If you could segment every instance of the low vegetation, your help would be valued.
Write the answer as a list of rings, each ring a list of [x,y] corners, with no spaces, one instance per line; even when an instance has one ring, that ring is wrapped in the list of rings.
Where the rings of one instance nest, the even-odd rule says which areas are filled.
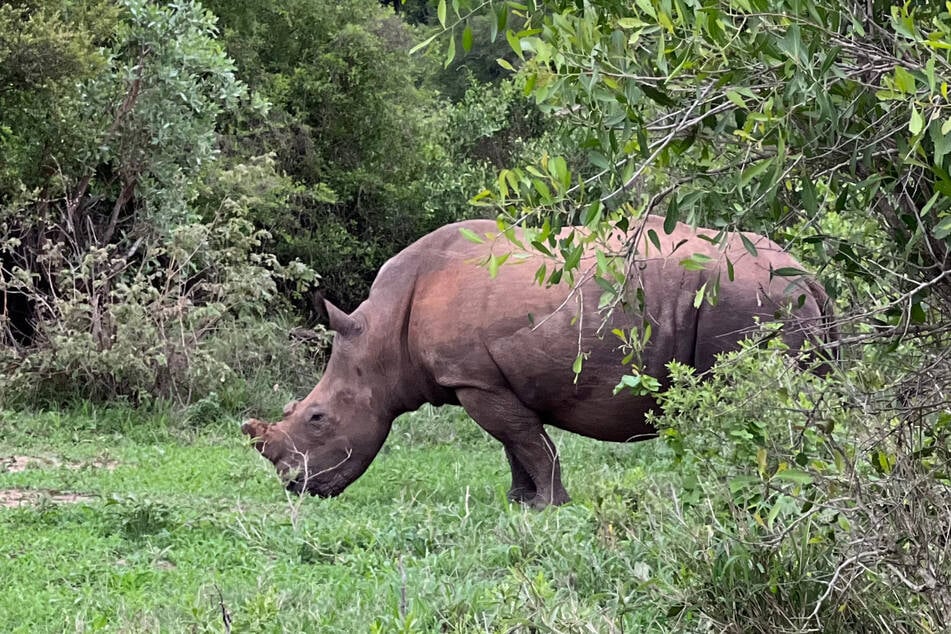
[[[1,466],[11,454],[34,456],[36,462],[25,469],[0,474],[0,552],[7,591],[0,598],[0,628],[4,631],[224,631],[226,618],[233,631],[419,632],[424,631],[520,631],[541,624],[576,631],[587,624],[599,631],[621,631],[639,625],[668,623],[667,605],[652,605],[650,586],[673,570],[657,569],[646,522],[640,537],[630,530],[647,517],[635,507],[667,492],[653,486],[647,462],[670,463],[672,455],[660,445],[606,446],[574,436],[559,437],[578,504],[540,514],[506,502],[507,470],[500,447],[457,409],[424,410],[398,420],[385,449],[364,478],[335,500],[285,498],[270,468],[222,421],[196,431],[162,416],[115,410],[65,414],[2,414]],[[61,492],[82,494],[78,500],[59,499]],[[10,491],[31,491],[30,497],[11,497]]]
[[[397,420],[386,444],[367,474],[334,500],[284,495],[271,469],[235,432],[235,421],[207,415],[199,425],[166,415],[120,409],[38,414],[3,412],[0,418],[0,551],[10,588],[0,599],[0,629],[27,631],[72,629],[238,631],[518,632],[523,631],[662,632],[709,631],[939,632],[946,627],[951,575],[947,465],[950,422],[910,429],[879,425],[843,392],[828,389],[825,379],[801,373],[780,350],[748,348],[701,385],[688,369],[672,368],[676,386],[666,395],[659,440],[629,445],[603,443],[555,431],[572,504],[538,513],[506,502],[508,471],[499,446],[458,408],[425,409]],[[875,381],[880,368],[853,372],[850,381]]]

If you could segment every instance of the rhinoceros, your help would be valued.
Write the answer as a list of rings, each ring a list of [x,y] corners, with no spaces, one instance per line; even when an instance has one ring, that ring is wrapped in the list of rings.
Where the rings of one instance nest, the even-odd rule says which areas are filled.
[[[525,253],[500,236],[496,221],[476,220],[447,225],[419,239],[387,262],[380,270],[365,301],[350,315],[326,302],[329,328],[335,332],[330,359],[316,387],[304,399],[286,405],[281,421],[271,425],[252,418],[241,426],[260,453],[273,463],[290,491],[335,497],[363,473],[380,450],[396,417],[426,404],[460,404],[477,424],[502,443],[512,473],[508,498],[537,508],[569,501],[561,480],[558,451],[544,428],[549,425],[597,439],[620,442],[647,439],[656,435],[644,416],[657,404],[654,398],[627,391],[613,394],[621,376],[628,374],[614,329],[651,326],[652,335],[640,355],[641,371],[665,383],[667,362],[676,360],[705,373],[721,352],[732,350],[757,323],[783,316],[782,338],[795,351],[808,339],[822,340],[828,298],[813,278],[789,274],[802,266],[770,239],[751,233],[732,233],[719,246],[710,240],[717,232],[679,224],[665,233],[663,218],[647,217],[639,227],[636,263],[628,268],[630,305],[627,310],[614,310],[606,325],[598,303],[603,291],[593,278],[594,252],[584,255],[574,284],[541,285],[533,281],[543,255]],[[697,302],[699,289],[720,276],[718,300]],[[501,255],[518,251],[494,272],[484,265],[489,254]],[[630,236],[620,235],[609,246],[631,249]],[[573,365],[580,352],[584,355],[582,372],[576,375]]]

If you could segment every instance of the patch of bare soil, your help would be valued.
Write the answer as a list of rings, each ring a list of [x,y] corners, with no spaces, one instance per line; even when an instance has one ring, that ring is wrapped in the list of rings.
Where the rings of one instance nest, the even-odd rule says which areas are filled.
[[[87,495],[46,490],[24,489],[13,488],[11,489],[0,489],[0,508],[13,508],[26,505],[33,505],[43,501],[48,501],[54,503],[78,503],[95,501],[93,497]]]
[[[118,462],[102,459],[97,459],[90,462],[65,462],[53,457],[14,455],[6,457],[0,457],[0,473],[18,473],[30,468],[49,469],[63,467],[70,469],[80,469],[84,467],[89,467],[112,470],[118,466]]]
[[[54,468],[59,466],[59,461],[51,458],[45,458],[29,456],[14,455],[9,457],[0,458],[0,470],[10,473],[19,473],[31,467],[42,468]]]

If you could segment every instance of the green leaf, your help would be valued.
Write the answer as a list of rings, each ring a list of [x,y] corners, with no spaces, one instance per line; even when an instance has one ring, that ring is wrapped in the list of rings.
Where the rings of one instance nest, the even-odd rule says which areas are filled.
[[[548,204],[552,203],[552,198],[550,189],[546,183],[540,179],[534,178],[536,179],[532,179],[532,184],[534,188],[538,193],[541,198],[543,203]]]
[[[590,229],[594,230],[603,217],[601,204],[600,200],[596,200],[588,207],[582,224]]]
[[[755,245],[742,233],[740,233],[741,242],[748,253],[754,257],[758,257],[758,252]],[[732,281],[732,274],[730,277]]]
[[[532,246],[536,248],[539,251],[550,257],[554,257],[552,253],[545,244],[538,240],[531,241]]]
[[[449,44],[444,65],[446,68],[451,64],[455,57],[456,52],[455,39],[454,37],[450,37]]]
[[[792,469],[788,469],[777,472],[772,478],[801,485],[807,485],[812,483],[814,479],[812,475],[804,471]]]
[[[422,42],[416,45],[410,49],[409,54],[412,55],[424,48],[429,46],[441,33],[436,33],[428,38]]]
[[[444,28],[446,27],[447,13],[447,9],[446,0],[439,0],[437,6],[437,15],[440,25]]]
[[[568,169],[566,161],[562,156],[554,156],[549,163],[549,170],[562,187],[566,189],[570,187],[571,183],[571,175]]]
[[[609,268],[609,265],[607,257],[604,252],[599,249],[596,252],[597,270],[599,275],[606,276]]]
[[[806,212],[813,216],[817,213],[818,207],[816,190],[812,180],[808,177],[803,177],[801,184],[801,199]]]
[[[505,31],[506,30],[508,15],[508,7],[503,3],[498,6],[496,16],[496,21],[495,28],[497,32]]]
[[[461,41],[463,49],[467,54],[471,51],[473,44],[473,33],[471,27],[467,24],[464,29],[462,35]]]
[[[951,152],[951,134],[942,131],[943,125],[937,120],[933,120],[929,126],[929,131],[934,147],[934,156],[933,158],[934,164],[940,166],[943,162],[943,158]]]
[[[673,106],[676,102],[661,90],[647,84],[639,84],[639,86],[644,93],[652,100],[662,106]]]
[[[675,197],[668,206],[663,227],[666,235],[672,234],[676,227],[678,220],[679,210],[676,199]]]
[[[734,90],[727,90],[726,93],[726,97],[735,105],[745,110],[748,109],[746,102],[738,92]]]
[[[773,505],[768,514],[766,520],[766,526],[771,529],[774,522],[785,505],[784,502],[786,498],[785,496],[779,496],[777,500]]]
[[[699,309],[702,304],[707,284],[705,281],[704,284],[696,291],[694,300],[693,305],[695,309]]]
[[[695,253],[686,258],[683,259],[678,263],[687,270],[692,271],[698,271],[706,269],[708,264],[712,261],[711,257],[701,253]]]
[[[908,128],[912,135],[916,135],[920,133],[924,127],[924,120],[922,115],[918,111],[916,107],[912,105],[912,113],[908,124]]]
[[[634,18],[621,18],[617,20],[618,26],[623,29],[630,29],[644,27],[649,25],[641,20]]]
[[[498,255],[491,255],[488,262],[488,267],[490,278],[494,279],[497,275],[500,267],[508,258],[510,254],[507,253],[500,256]]]
[[[772,158],[768,158],[756,162],[742,170],[740,177],[740,186],[743,187],[747,186],[753,179],[762,174],[771,167],[773,160]]]
[[[576,357],[573,363],[572,368],[573,373],[577,376],[581,373],[583,367],[584,357],[584,353],[579,353]]]
[[[650,241],[655,247],[659,251],[661,250],[661,246],[659,238],[655,230],[650,228],[647,233]]]
[[[547,265],[543,262],[536,271],[534,278],[536,283],[540,285],[544,283],[545,277],[547,273]]]
[[[656,19],[656,14],[650,0],[635,0],[637,5],[642,11],[646,13],[652,18]]]
[[[916,90],[916,82],[914,76],[902,67],[896,65],[894,78],[895,86],[903,93],[914,93]]]
[[[806,63],[806,57],[801,37],[801,29],[799,25],[793,24],[786,29],[786,34],[784,38],[778,42],[780,48],[796,63]]]
[[[524,59],[521,44],[520,38],[511,30],[506,30],[506,38],[511,48],[516,54],[520,59]]]
[[[943,240],[951,234],[951,215],[944,217],[935,227],[933,232],[936,239]]]
[[[728,485],[732,493],[737,493],[747,488],[758,487],[761,483],[761,479],[757,477],[753,476],[740,475],[730,479]]]
[[[600,152],[593,151],[588,153],[588,158],[591,163],[596,167],[605,170],[610,169],[611,165],[606,157]]]
[[[472,242],[477,244],[481,244],[485,242],[484,238],[481,237],[470,229],[464,227],[459,229],[459,230],[463,237]]]
[[[584,249],[583,245],[578,244],[569,253],[565,260],[564,269],[569,270],[576,268],[580,262]]]
[[[793,277],[797,276],[808,275],[807,271],[794,267],[781,267],[776,269],[771,269],[770,274],[771,278],[775,276],[784,277]]]

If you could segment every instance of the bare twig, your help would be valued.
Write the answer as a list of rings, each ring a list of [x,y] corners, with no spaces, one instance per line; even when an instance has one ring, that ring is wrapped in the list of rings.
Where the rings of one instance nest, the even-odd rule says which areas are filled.
[[[231,631],[232,619],[231,615],[226,606],[223,599],[223,595],[219,587],[215,583],[214,587],[218,595],[218,604],[220,611],[225,634],[230,634]]]

